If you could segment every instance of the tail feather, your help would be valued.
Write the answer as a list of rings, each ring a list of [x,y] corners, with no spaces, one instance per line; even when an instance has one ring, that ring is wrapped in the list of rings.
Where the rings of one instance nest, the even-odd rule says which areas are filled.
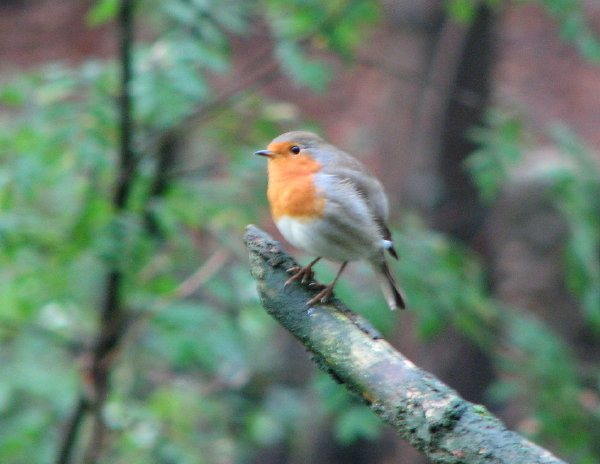
[[[406,305],[406,300],[400,287],[392,275],[388,263],[384,260],[380,262],[373,262],[371,263],[375,271],[378,280],[382,289],[385,298],[391,310],[401,309],[405,309]]]

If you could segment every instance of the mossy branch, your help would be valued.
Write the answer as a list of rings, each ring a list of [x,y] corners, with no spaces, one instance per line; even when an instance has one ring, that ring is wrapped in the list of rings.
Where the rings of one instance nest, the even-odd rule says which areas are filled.
[[[244,238],[249,251],[251,272],[257,283],[260,296],[265,309],[307,347],[317,365],[365,401],[378,416],[393,427],[401,436],[435,463],[476,464],[535,464],[564,463],[549,452],[506,428],[501,421],[492,415],[482,406],[467,402],[454,391],[432,375],[420,369],[385,341],[369,323],[345,307],[339,300],[333,299],[329,304],[304,307],[312,295],[311,290],[297,281],[284,290],[284,283],[290,277],[285,270],[296,264],[270,236],[255,226],[249,225]]]

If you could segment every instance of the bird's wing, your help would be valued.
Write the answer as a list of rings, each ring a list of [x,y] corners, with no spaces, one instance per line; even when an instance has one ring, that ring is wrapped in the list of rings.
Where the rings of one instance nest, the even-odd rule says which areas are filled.
[[[351,185],[361,196],[366,202],[375,219],[383,224],[387,222],[389,211],[388,201],[381,183],[371,174],[364,168],[361,170],[344,167],[332,168],[327,169],[327,174],[336,177],[340,181]]]
[[[392,240],[391,233],[387,225],[389,213],[389,208],[388,201],[381,183],[359,162],[355,160],[357,162],[350,165],[346,162],[344,167],[327,168],[326,173],[329,176],[335,177],[337,181],[352,187],[362,198],[377,224],[383,239],[389,242],[387,249],[392,256],[397,259],[397,254],[392,244]]]

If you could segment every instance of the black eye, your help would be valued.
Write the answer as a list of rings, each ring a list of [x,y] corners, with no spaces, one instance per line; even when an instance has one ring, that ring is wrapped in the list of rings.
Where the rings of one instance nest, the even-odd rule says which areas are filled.
[[[295,145],[291,147],[290,150],[293,154],[299,154],[301,150],[301,148],[299,146]]]

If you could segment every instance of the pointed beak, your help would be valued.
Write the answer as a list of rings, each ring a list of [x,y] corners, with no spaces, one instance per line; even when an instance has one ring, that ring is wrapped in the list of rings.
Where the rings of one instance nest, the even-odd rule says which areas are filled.
[[[267,149],[263,150],[260,150],[255,152],[256,155],[267,156],[273,156],[275,153]]]

